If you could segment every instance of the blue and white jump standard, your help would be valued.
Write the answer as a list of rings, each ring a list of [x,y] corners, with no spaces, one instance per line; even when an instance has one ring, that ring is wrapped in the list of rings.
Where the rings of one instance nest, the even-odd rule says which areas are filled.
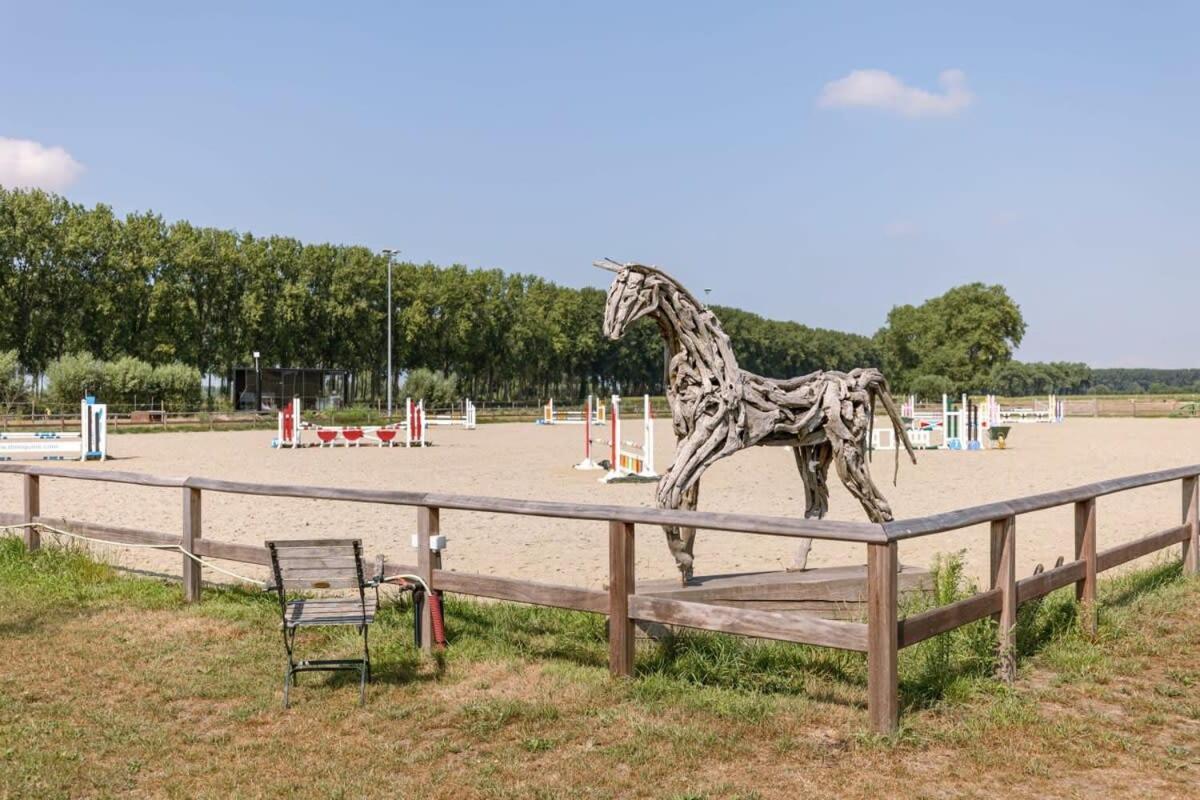
[[[94,397],[90,396],[81,401],[80,432],[50,431],[30,431],[0,432],[0,461],[23,460],[105,460],[106,453],[107,408],[105,404],[97,404]]]

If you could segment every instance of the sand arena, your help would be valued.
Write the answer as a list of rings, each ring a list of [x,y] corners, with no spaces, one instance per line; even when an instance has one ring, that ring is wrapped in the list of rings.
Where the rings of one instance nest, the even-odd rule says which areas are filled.
[[[582,453],[580,426],[482,425],[475,431],[445,428],[430,431],[436,446],[422,450],[363,448],[272,450],[269,431],[112,435],[109,462],[80,465],[85,469],[115,469],[164,475],[194,475],[245,481],[397,489],[652,506],[653,484],[600,485],[597,473],[572,470]],[[892,486],[893,453],[875,453],[872,473],[899,518],[925,515],[1122,476],[1193,463],[1200,448],[1200,425],[1195,420],[1078,418],[1061,425],[1018,425],[1008,450],[978,452],[922,451],[917,467],[901,462],[898,486]],[[443,511],[441,529],[450,542],[443,563],[449,569],[591,587],[601,587],[607,576],[607,537],[604,523]],[[268,538],[360,536],[369,555],[381,552],[410,563],[416,509],[338,502],[251,497],[204,493],[204,537],[255,544]],[[789,515],[803,514],[803,489],[787,448],[756,448],[717,463],[703,478],[699,507],[704,510]],[[175,533],[180,527],[180,491],[42,478],[42,514]],[[1098,500],[1100,549],[1179,523],[1179,486],[1174,482]],[[702,530],[696,546],[697,574],[782,568],[791,562],[793,547],[786,539]],[[1021,516],[1017,552],[1018,575],[1028,575],[1039,561],[1049,567],[1059,555],[1072,558],[1073,510],[1068,507]],[[983,581],[989,560],[986,525],[900,543],[902,563],[930,566],[937,553],[964,552],[969,573]],[[636,569],[645,580],[677,575],[660,529],[640,527]],[[180,556],[103,546],[104,557],[120,565],[178,575]],[[808,562],[811,567],[865,563],[863,546],[817,541]],[[860,507],[831,474],[831,519],[865,521]],[[19,512],[22,486],[18,476],[0,476],[0,509]],[[674,444],[668,421],[657,420],[655,427],[658,468],[665,468]],[[246,564],[221,564],[260,579],[266,572]],[[206,580],[224,579],[214,571],[205,571]]]

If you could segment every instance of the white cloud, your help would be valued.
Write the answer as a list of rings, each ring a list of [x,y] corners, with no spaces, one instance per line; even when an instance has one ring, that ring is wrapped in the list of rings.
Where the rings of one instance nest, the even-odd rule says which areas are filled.
[[[915,235],[918,231],[916,225],[908,221],[901,220],[889,223],[884,227],[884,234],[889,237],[894,238],[905,238]]]
[[[0,186],[12,188],[39,188],[54,191],[62,190],[75,181],[85,168],[62,147],[48,147],[35,141],[0,137]]]
[[[818,100],[818,106],[826,108],[873,108],[891,111],[910,117],[953,115],[965,109],[973,102],[974,96],[967,87],[965,73],[957,69],[944,70],[939,76],[939,83],[944,91],[937,93],[905,85],[900,79],[883,70],[868,69],[851,71],[846,77],[826,83]]]

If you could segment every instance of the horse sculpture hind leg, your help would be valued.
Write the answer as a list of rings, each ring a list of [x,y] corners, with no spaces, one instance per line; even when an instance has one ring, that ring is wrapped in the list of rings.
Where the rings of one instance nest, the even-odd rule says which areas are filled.
[[[805,517],[809,519],[822,519],[828,511],[829,492],[827,483],[828,469],[832,459],[832,446],[827,442],[815,445],[808,445],[793,447],[793,454],[804,485],[806,506]],[[807,537],[799,540],[798,550],[793,569],[802,570],[806,569],[808,555],[813,541]]]
[[[869,473],[862,448],[853,447],[841,442],[841,446],[834,446],[834,460],[839,477],[848,490],[861,504],[871,522],[882,523],[892,521],[894,517],[890,506],[873,482]]]

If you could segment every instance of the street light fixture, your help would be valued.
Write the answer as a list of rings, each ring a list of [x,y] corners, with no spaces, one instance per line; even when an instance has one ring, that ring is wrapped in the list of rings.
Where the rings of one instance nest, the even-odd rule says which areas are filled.
[[[254,351],[253,356],[255,365],[256,383],[256,413],[262,411],[261,392],[262,385],[260,365],[259,361],[260,357],[260,351]]]
[[[387,248],[381,251],[387,259],[387,398],[387,415],[390,420],[393,409],[393,353],[392,342],[393,338],[392,283],[392,277],[393,257],[401,253],[398,249]]]

